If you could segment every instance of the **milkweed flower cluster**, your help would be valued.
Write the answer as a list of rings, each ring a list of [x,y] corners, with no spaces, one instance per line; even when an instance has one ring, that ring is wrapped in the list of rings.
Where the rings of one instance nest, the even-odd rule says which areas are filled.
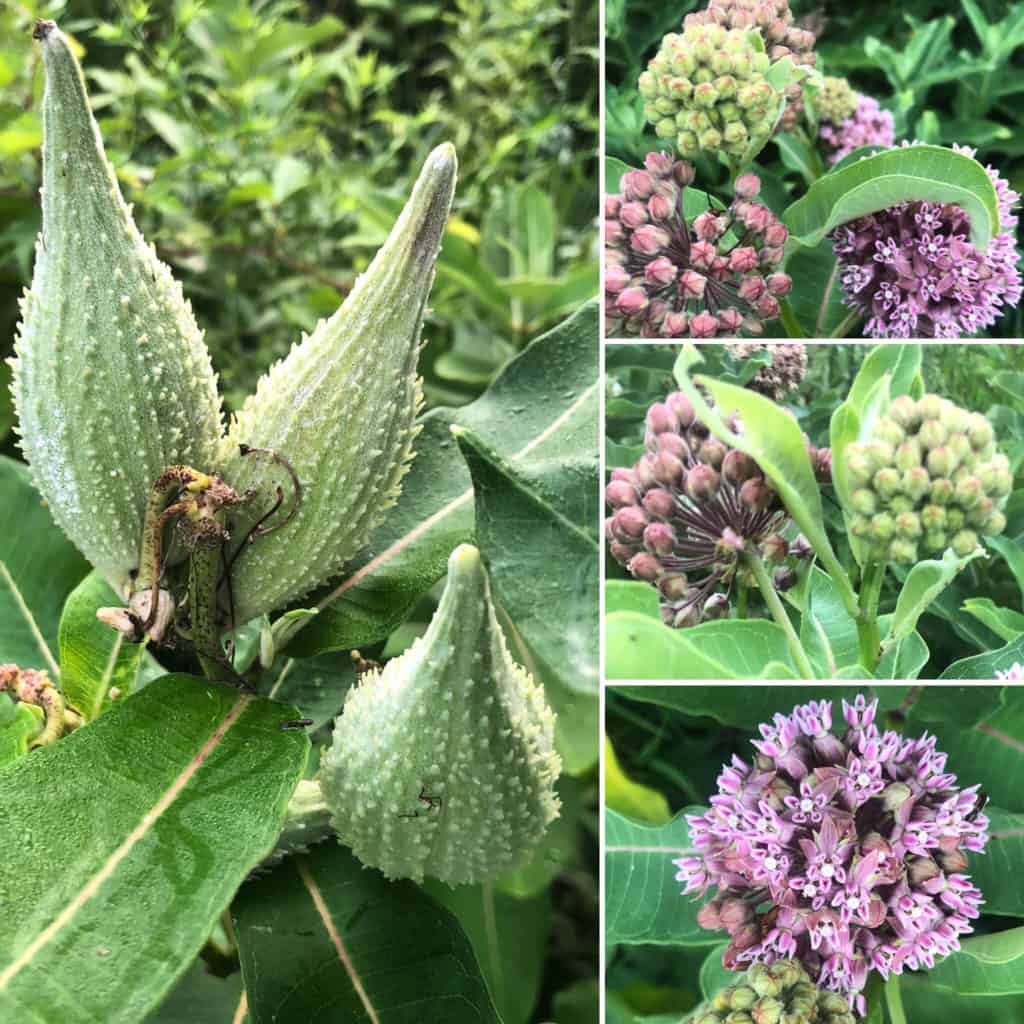
[[[678,392],[651,406],[646,415],[646,452],[633,467],[613,469],[605,496],[612,513],[605,523],[611,554],[637,578],[656,586],[660,595],[662,620],[678,629],[728,615],[730,607],[728,595],[741,566],[740,555],[750,549],[774,565],[773,583],[781,591],[796,583],[796,574],[786,559],[810,556],[810,547],[802,537],[791,543],[781,535],[790,522],[778,495],[753,459],[713,437],[685,395]],[[829,466],[828,451],[810,448],[813,462],[821,468]],[[742,429],[735,418],[729,419],[731,430]]]
[[[848,115],[837,120],[826,116],[823,109],[823,119],[819,127],[819,137],[828,149],[828,164],[833,165],[857,149],[867,146],[893,147],[894,141],[894,121],[892,113],[881,108],[876,99],[860,94],[855,101],[855,109]]]
[[[760,179],[754,174],[742,174],[734,184],[734,200],[727,209],[706,210],[688,222],[685,210],[685,190],[694,181],[694,168],[685,161],[674,161],[668,153],[649,153],[644,168],[623,174],[620,194],[605,197],[605,294],[608,334],[670,338],[681,337],[704,338],[762,334],[764,322],[779,317],[779,298],[791,291],[792,278],[776,269],[783,259],[788,230],[769,208],[755,201],[760,191]]]
[[[997,191],[1001,231],[991,241],[987,250],[981,253],[970,240],[970,223],[966,212],[958,206],[920,201],[906,202],[838,227],[833,236],[833,249],[838,259],[844,303],[867,318],[865,334],[879,338],[938,337],[953,338],[973,334],[996,323],[1005,310],[1019,303],[1022,292],[1016,245],[1017,216],[1012,211],[1020,197],[991,166],[985,168]],[[955,151],[974,156],[974,150],[954,146]]]
[[[969,412],[936,395],[925,395],[919,401],[903,395],[892,401],[884,416],[879,416],[867,440],[852,443],[847,450],[847,471],[852,488],[850,532],[871,547],[873,559],[908,564],[917,563],[919,546],[934,554],[949,546],[958,557],[967,557],[978,547],[979,535],[996,536],[1007,527],[1003,508],[1011,491],[1013,478],[1008,458],[997,451],[994,429],[985,415]]]
[[[845,735],[833,735],[832,701],[810,702],[761,726],[751,763],[735,756],[723,770],[707,813],[687,817],[695,855],[674,860],[685,893],[717,892],[697,916],[703,928],[727,930],[731,939],[723,957],[726,967],[796,958],[818,986],[844,995],[863,1012],[862,992],[871,969],[883,975],[933,966],[936,959],[959,949],[959,937],[970,932],[983,898],[966,873],[968,852],[983,852],[989,835],[978,786],[959,788],[932,736],[906,738],[876,726],[877,702],[860,695],[852,703],[842,702]]]
[[[1024,665],[1016,661],[1010,668],[1004,671],[997,670],[995,673],[997,680],[1011,682],[1019,682],[1024,681]]]

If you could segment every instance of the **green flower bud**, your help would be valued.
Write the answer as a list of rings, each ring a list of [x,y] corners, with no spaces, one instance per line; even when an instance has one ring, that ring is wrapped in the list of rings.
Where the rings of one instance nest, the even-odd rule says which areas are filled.
[[[851,507],[858,513],[862,515],[869,516],[873,515],[877,510],[877,499],[874,492],[866,488],[860,488],[851,494]]]
[[[37,24],[44,73],[42,221],[31,288],[24,294],[12,385],[22,449],[39,491],[59,525],[92,564],[123,594],[138,563],[145,509],[152,483],[172,464],[186,463],[204,470],[216,470],[223,429],[215,378],[202,336],[178,284],[141,235],[123,198],[89,107],[85,84],[71,45],[52,21]]]
[[[895,448],[890,444],[879,439],[872,439],[863,448],[870,459],[875,470],[893,466],[895,455]]]
[[[996,536],[1004,532],[1007,524],[1006,516],[1001,512],[997,510],[991,513],[987,522],[983,527],[985,535],[990,536]]]
[[[884,498],[897,494],[901,487],[901,474],[895,469],[890,466],[877,470],[873,478],[873,485],[876,492]]]
[[[958,465],[973,465],[975,460],[975,453],[967,437],[964,433],[956,433],[950,435],[947,441],[946,446],[953,454],[957,461]]]
[[[946,523],[948,531],[958,531],[965,525],[966,519],[963,510],[955,506],[947,507],[947,516]]]
[[[446,143],[429,154],[410,198],[388,238],[341,308],[267,373],[232,422],[228,438],[230,450],[237,453],[242,445],[270,450],[290,461],[303,485],[302,499],[291,522],[250,544],[234,563],[233,580],[237,621],[242,622],[296,599],[337,573],[365,544],[368,534],[396,501],[410,462],[421,394],[417,371],[421,326],[454,191],[457,164],[454,149]],[[224,476],[241,494],[253,487],[264,497],[255,514],[272,507],[280,473],[269,476],[267,462],[234,454]]]
[[[940,531],[946,526],[946,509],[941,506],[933,504],[928,504],[922,510],[920,516],[922,525],[926,531]]]
[[[942,551],[946,546],[946,532],[939,530],[927,532],[924,536],[923,543],[926,549],[933,552]]]
[[[783,1003],[772,997],[766,997],[759,1000],[751,1010],[751,1016],[755,1024],[779,1024],[784,1008]]]
[[[921,501],[929,492],[931,488],[931,480],[927,471],[921,466],[904,472],[902,476],[902,486],[904,493],[912,499],[915,503]]]
[[[930,496],[931,502],[938,505],[947,505],[953,500],[954,494],[954,486],[948,478],[933,479]]]
[[[922,460],[922,452],[920,444],[916,438],[910,438],[899,445],[896,451],[896,466],[903,471],[921,466]]]
[[[982,495],[976,505],[966,512],[966,523],[970,526],[980,528],[985,526],[994,510],[995,506],[992,499],[984,495]]]
[[[890,542],[888,550],[888,556],[890,561],[902,564],[912,564],[918,562],[918,549],[915,542],[901,538],[896,538]]]
[[[364,864],[379,868],[389,879],[434,877],[453,885],[480,882],[500,876],[528,857],[560,809],[554,787],[561,765],[553,747],[554,716],[545,701],[543,689],[511,657],[491,600],[487,577],[477,549],[463,544],[450,557],[446,588],[426,634],[381,671],[368,672],[347,695],[343,712],[336,722],[332,747],[322,756],[320,783],[338,836]]]
[[[983,449],[995,441],[993,427],[986,417],[977,413],[969,415],[967,426],[967,434],[970,444],[977,450]]]
[[[896,525],[891,515],[887,513],[884,512],[875,514],[871,519],[871,534],[872,538],[878,541],[884,541],[890,539],[894,534],[896,530]]]
[[[915,539],[921,535],[922,529],[921,518],[913,512],[904,512],[894,518],[896,534],[906,538]]]
[[[917,407],[918,414],[921,420],[931,420],[938,419],[942,412],[942,400],[938,395],[932,394],[927,394],[918,400]]]
[[[871,535],[871,518],[865,515],[856,515],[851,518],[850,523],[850,534],[859,539],[868,539]]]
[[[982,486],[976,477],[970,475],[962,477],[955,485],[955,499],[962,508],[969,509],[977,505],[982,496]]]
[[[757,995],[752,988],[745,986],[738,986],[730,991],[729,996],[729,1008],[733,1010],[746,1010],[752,1007],[757,1000]]]
[[[966,557],[975,551],[978,545],[978,539],[976,534],[971,530],[960,530],[953,537],[950,545],[957,556],[962,558]]]
[[[949,433],[943,423],[936,419],[927,419],[922,424],[917,436],[922,446],[927,449],[935,449],[945,444]]]
[[[914,511],[916,502],[907,495],[902,493],[894,496],[888,501],[888,511],[894,516],[902,513]],[[901,477],[901,486],[903,482]]]
[[[824,75],[820,89],[815,99],[815,105],[821,119],[829,121],[836,125],[853,116],[857,107],[857,95],[845,78]]]
[[[867,453],[860,446],[850,445],[848,450],[847,463],[847,475],[854,486],[862,487],[870,481],[874,472],[873,462]]]
[[[888,411],[888,416],[897,423],[906,431],[911,431],[917,428],[921,421],[921,415],[917,402],[908,396],[900,396],[893,400]]]
[[[926,466],[932,477],[949,477],[957,467],[957,462],[955,456],[947,447],[937,447],[929,451],[926,460]]]
[[[904,442],[906,435],[901,426],[889,417],[881,417],[875,424],[873,432],[873,438],[884,441],[895,448]]]

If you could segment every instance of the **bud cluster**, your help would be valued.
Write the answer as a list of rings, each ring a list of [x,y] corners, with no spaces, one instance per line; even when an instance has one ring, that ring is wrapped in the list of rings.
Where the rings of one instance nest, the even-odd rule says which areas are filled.
[[[815,105],[820,121],[826,121],[838,125],[854,115],[858,105],[858,96],[845,77],[823,76],[822,85],[815,99]]]
[[[878,702],[859,695],[852,704],[843,700],[844,736],[832,733],[832,701],[811,702],[760,726],[751,763],[735,756],[723,770],[708,812],[687,817],[694,854],[674,861],[685,893],[703,894],[714,886],[717,895],[700,909],[698,920],[705,929],[725,929],[731,938],[722,960],[727,967],[797,958],[818,986],[844,995],[863,1012],[862,991],[872,968],[882,975],[933,966],[936,959],[959,949],[959,936],[970,933],[983,898],[966,873],[968,851],[982,852],[988,840],[988,822],[977,786],[960,789],[933,737],[907,738],[874,725]]]
[[[691,159],[703,151],[721,152],[740,159],[750,148],[759,148],[768,140],[774,129],[782,96],[765,77],[771,58],[757,46],[749,31],[697,24],[687,26],[682,33],[671,33],[663,37],[659,51],[639,78],[638,89],[644,101],[644,114],[660,138],[674,139],[680,154]]]
[[[714,438],[685,395],[677,391],[649,408],[646,418],[646,452],[633,467],[614,469],[605,495],[612,514],[605,522],[611,555],[637,579],[651,583],[660,591],[662,620],[679,629],[730,614],[729,593],[738,573],[746,573],[738,556],[748,549],[774,565],[773,582],[782,591],[796,583],[794,568],[784,564],[789,557],[809,557],[811,548],[802,537],[790,543],[781,535],[789,522],[778,495],[752,458]],[[811,450],[816,466],[828,466],[827,450]],[[741,429],[735,416],[727,422],[734,431]]]
[[[993,427],[983,414],[967,412],[946,399],[930,394],[916,400],[904,395],[892,401],[886,415],[878,419],[868,440],[851,444],[847,450],[847,468],[851,490],[851,533],[867,544],[875,560],[911,564],[918,561],[920,550],[934,555],[950,547],[959,558],[974,552],[980,535],[997,535],[1005,529],[1006,519],[1002,511],[1013,484],[1008,458],[997,451]]]
[[[688,1020],[688,1024],[856,1024],[845,999],[835,993],[818,990],[798,960],[778,960],[771,965],[755,964],[730,986],[720,991]]]
[[[819,136],[828,154],[828,164],[834,165],[857,149],[868,146],[892,147],[894,143],[894,120],[892,112],[881,109],[878,100],[868,96],[854,94],[853,110],[841,117],[833,116],[839,113],[838,105],[830,114],[825,114],[819,98],[819,110],[821,114],[821,122],[819,126]]]
[[[813,67],[816,62],[814,33],[793,24],[793,17],[787,0],[711,0],[706,10],[692,13],[684,21],[685,26],[715,24],[730,29],[748,30],[755,28],[760,30],[770,62],[774,63],[788,56],[797,65]],[[803,108],[802,89],[800,83],[794,83],[785,88],[786,105],[778,126],[779,130],[792,131]]]
[[[617,336],[714,338],[718,336],[761,335],[764,322],[779,317],[779,298],[791,291],[791,277],[775,269],[783,259],[788,230],[769,208],[755,201],[760,191],[760,179],[754,174],[742,174],[734,183],[734,200],[727,209],[708,209],[688,222],[685,210],[685,190],[694,180],[694,168],[686,161],[674,161],[668,153],[648,153],[644,169],[623,174],[620,194],[605,197],[605,279],[607,334]]]

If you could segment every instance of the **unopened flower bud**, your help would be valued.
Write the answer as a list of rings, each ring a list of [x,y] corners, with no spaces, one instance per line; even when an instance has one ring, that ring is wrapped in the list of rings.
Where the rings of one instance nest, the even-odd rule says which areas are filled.
[[[697,502],[712,500],[718,492],[720,481],[719,474],[714,468],[700,462],[688,472],[686,482],[686,492],[691,499]]]
[[[953,551],[958,557],[963,558],[968,556],[976,550],[978,546],[978,539],[976,533],[971,530],[964,529],[957,532],[953,537],[950,545]]]

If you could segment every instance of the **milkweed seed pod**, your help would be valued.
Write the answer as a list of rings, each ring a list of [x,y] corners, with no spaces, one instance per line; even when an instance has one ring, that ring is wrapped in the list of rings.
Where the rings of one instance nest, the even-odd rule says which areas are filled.
[[[845,77],[823,76],[821,87],[815,99],[815,105],[820,120],[838,125],[855,114],[858,104],[858,96]]]
[[[792,960],[780,960],[770,965],[756,964],[739,976],[733,984],[720,991],[706,1004],[686,1018],[687,1024],[855,1024],[856,1019],[845,999],[837,994],[818,990],[799,962]]]
[[[663,38],[658,52],[638,79],[638,90],[644,101],[644,114],[660,138],[673,139],[682,157],[693,158],[703,151],[721,152],[738,158],[758,149],[767,141],[775,127],[781,96],[765,76],[771,63],[768,55],[756,47],[747,31],[695,24]]]
[[[21,447],[55,519],[91,563],[121,592],[138,561],[143,517],[150,486],[169,464],[212,465],[223,434],[215,376],[200,332],[178,284],[142,238],[123,199],[90,110],[82,74],[68,41],[52,21],[36,24],[44,69],[42,227],[31,288],[25,293],[13,368],[13,389]]]
[[[812,67],[816,64],[815,34],[808,29],[796,26],[787,0],[711,0],[706,10],[695,12],[686,17],[684,25],[714,25],[746,31],[756,28],[761,32],[769,60],[773,63],[788,56],[797,65]],[[778,125],[779,131],[792,131],[803,109],[803,97],[800,83],[793,83],[786,88],[786,106]]]
[[[545,700],[543,689],[512,659],[492,604],[487,577],[477,549],[463,544],[452,553],[444,595],[425,635],[380,671],[371,671],[350,691],[321,768],[320,781],[337,835],[364,864],[380,869],[387,877],[437,878],[450,884],[476,883],[499,876],[527,858],[560,809],[554,787],[561,765],[553,747],[554,717]]]
[[[802,537],[790,542],[782,535],[791,523],[779,497],[755,460],[713,437],[686,396],[677,391],[648,409],[646,417],[646,451],[633,467],[613,469],[605,494],[611,514],[604,525],[611,555],[638,580],[646,581],[658,589],[662,621],[678,629],[730,614],[729,594],[738,575],[746,572],[739,557],[745,551],[756,551],[761,558],[777,567],[773,580],[777,589],[786,590],[796,582],[796,575],[784,563],[787,559],[808,557],[806,542]],[[813,466],[823,476],[828,450],[807,445]],[[742,426],[734,416],[728,421],[732,430],[742,432]]]
[[[421,395],[416,369],[422,322],[454,191],[457,163],[453,146],[444,143],[428,156],[407,204],[381,249],[336,314],[322,323],[264,376],[231,424],[228,440],[231,450],[224,475],[240,493],[258,492],[250,506],[261,514],[274,506],[276,487],[283,481],[280,463],[240,453],[240,446],[268,450],[290,462],[302,484],[296,513],[284,527],[262,536],[239,555],[233,575],[237,622],[245,621],[297,598],[336,573],[363,546],[370,531],[395,502],[411,459]]]
[[[874,560],[913,564],[922,552],[932,556],[950,547],[958,557],[965,557],[977,548],[979,536],[1001,534],[1007,523],[1003,510],[1013,483],[1008,457],[998,452],[993,427],[984,415],[969,412],[934,394],[916,400],[903,395],[892,402],[886,415],[876,421],[870,439],[852,444],[847,448],[847,470],[850,488],[851,533],[865,542]]]

